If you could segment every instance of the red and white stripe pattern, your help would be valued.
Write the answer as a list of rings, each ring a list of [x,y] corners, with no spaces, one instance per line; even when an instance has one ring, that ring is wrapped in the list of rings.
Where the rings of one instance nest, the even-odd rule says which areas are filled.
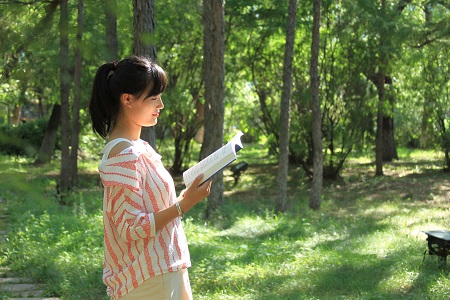
[[[104,226],[104,242],[105,252],[103,272],[103,280],[107,287],[107,293],[113,299],[118,299],[135,288],[148,278],[167,272],[178,271],[191,265],[185,233],[182,227],[180,218],[176,218],[160,231],[155,233],[155,223],[153,213],[173,205],[176,200],[176,194],[173,180],[171,176],[161,163],[161,156],[152,149],[147,142],[140,140],[132,142],[131,146],[117,155],[108,159],[109,150],[105,155],[99,166],[100,176],[104,186],[103,214]]]

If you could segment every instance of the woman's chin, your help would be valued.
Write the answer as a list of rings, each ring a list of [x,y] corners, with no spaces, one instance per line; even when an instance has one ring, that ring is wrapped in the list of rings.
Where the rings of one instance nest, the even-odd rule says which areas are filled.
[[[157,120],[155,120],[146,124],[142,125],[142,127],[151,127],[157,124]]]

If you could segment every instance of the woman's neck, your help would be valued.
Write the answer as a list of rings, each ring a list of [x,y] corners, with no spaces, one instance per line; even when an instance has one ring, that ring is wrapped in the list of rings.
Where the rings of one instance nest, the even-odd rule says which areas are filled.
[[[134,141],[139,140],[141,132],[141,128],[137,129],[133,129],[128,126],[121,126],[120,124],[116,124],[110,134],[108,140],[110,141],[117,138],[126,138],[126,139]]]

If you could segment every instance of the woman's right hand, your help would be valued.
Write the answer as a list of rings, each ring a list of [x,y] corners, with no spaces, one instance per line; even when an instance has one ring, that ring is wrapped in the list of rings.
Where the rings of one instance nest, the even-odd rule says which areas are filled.
[[[192,208],[192,207],[210,194],[210,191],[212,180],[210,179],[201,185],[200,184],[204,174],[199,174],[201,175],[197,176],[189,187],[180,194],[182,198],[179,202],[184,214]]]

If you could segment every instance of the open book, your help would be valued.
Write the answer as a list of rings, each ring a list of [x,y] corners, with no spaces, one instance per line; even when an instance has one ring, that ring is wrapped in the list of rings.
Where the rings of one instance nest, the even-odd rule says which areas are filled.
[[[186,187],[189,187],[197,176],[203,172],[204,176],[200,184],[200,185],[210,179],[211,177],[234,161],[237,157],[237,152],[244,147],[243,146],[240,139],[243,134],[240,130],[228,143],[205,158],[194,166],[190,168],[183,173],[183,177]]]

